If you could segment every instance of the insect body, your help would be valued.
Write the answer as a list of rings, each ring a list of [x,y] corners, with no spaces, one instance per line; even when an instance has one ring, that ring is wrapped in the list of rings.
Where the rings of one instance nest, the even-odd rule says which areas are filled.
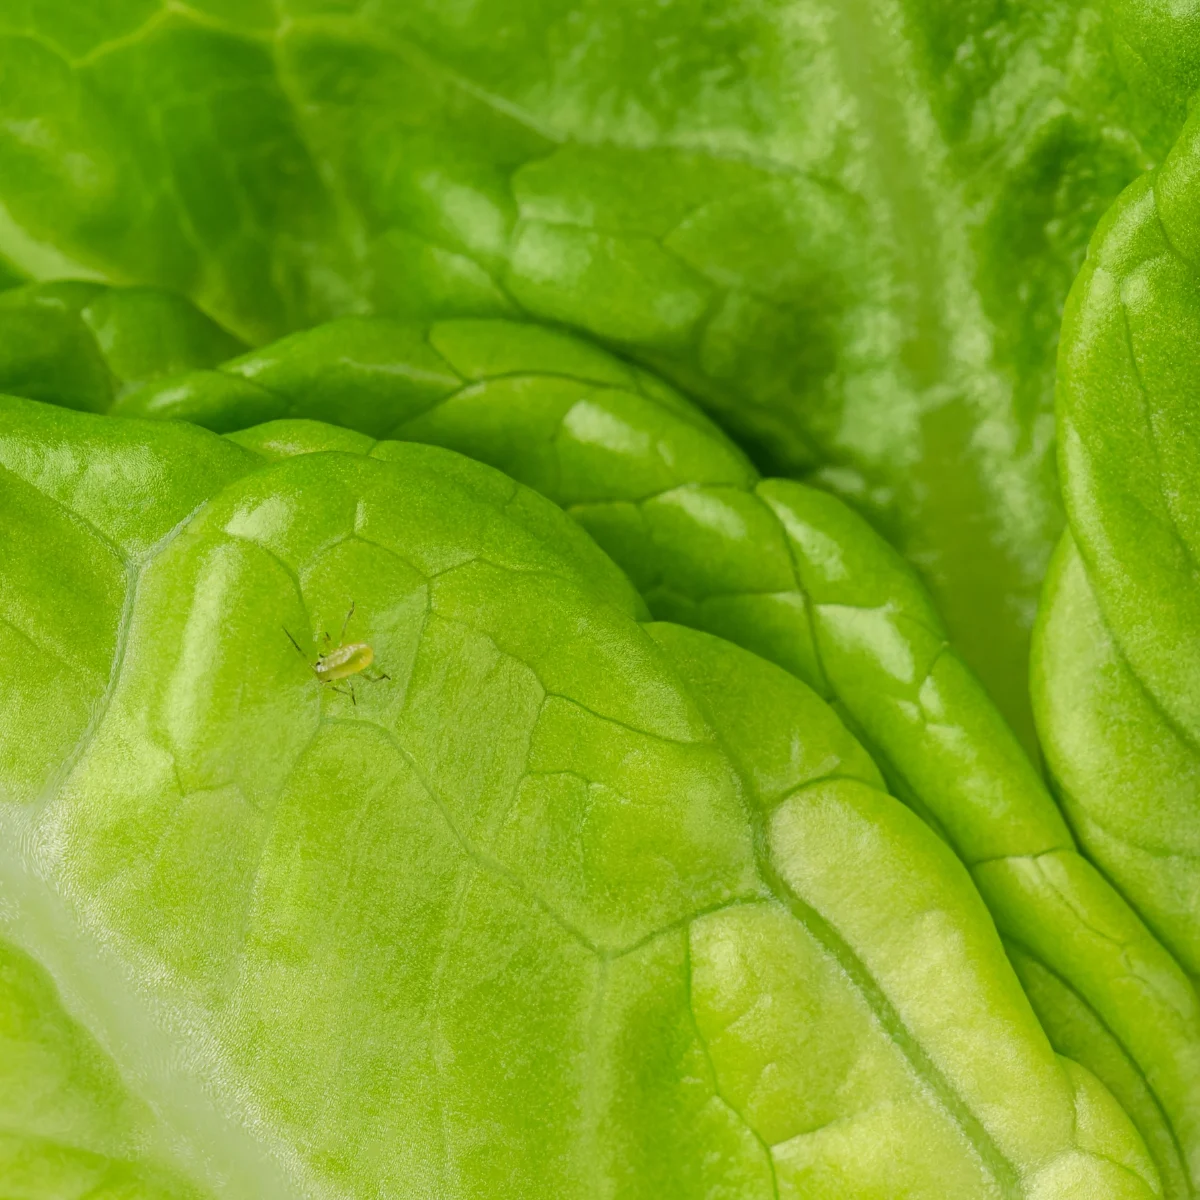
[[[319,680],[323,682],[330,682],[347,678],[365,671],[374,662],[374,651],[368,643],[341,644],[335,649],[319,655],[313,668]]]
[[[374,683],[389,679],[386,673],[367,674],[367,669],[374,663],[374,651],[367,642],[344,643],[345,633],[355,608],[353,601],[342,626],[342,631],[337,645],[318,654],[316,662],[310,662],[295,638],[284,628],[285,633],[297,651],[309,665],[319,683],[331,686],[335,692],[351,697],[353,705],[357,703],[354,688],[355,677]],[[328,648],[332,643],[330,635],[325,633],[325,643]],[[347,681],[346,688],[333,686],[340,681]]]

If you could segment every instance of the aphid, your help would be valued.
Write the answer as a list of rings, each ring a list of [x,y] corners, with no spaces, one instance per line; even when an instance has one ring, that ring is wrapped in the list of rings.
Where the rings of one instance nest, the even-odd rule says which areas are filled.
[[[360,677],[365,681],[373,683],[391,679],[386,673],[366,674],[374,659],[374,652],[371,646],[364,642],[345,644],[344,637],[356,605],[352,602],[343,624],[337,645],[332,647],[332,640],[327,631],[324,635],[326,650],[318,654],[316,662],[311,662],[297,641],[284,626],[284,631],[296,650],[310,667],[320,684],[327,685],[340,694],[349,696],[356,707],[357,702],[354,690],[354,677]],[[335,686],[338,681],[347,681],[346,688]]]

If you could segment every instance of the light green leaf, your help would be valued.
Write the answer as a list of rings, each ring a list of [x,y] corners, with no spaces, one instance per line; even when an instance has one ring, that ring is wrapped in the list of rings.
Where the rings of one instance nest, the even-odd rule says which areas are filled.
[[[72,565],[99,589],[119,564],[127,600],[94,610],[95,635],[63,650],[73,664],[103,631],[110,665],[70,748],[49,751],[0,805],[0,917],[17,973],[0,976],[0,1004],[33,990],[42,1025],[16,1034],[16,1070],[34,1082],[64,1079],[54,1147],[47,1147],[34,1110],[17,1109],[0,1172],[63,1170],[90,1154],[120,1157],[124,1180],[170,1179],[154,1195],[764,1196],[882,1197],[901,1185],[912,1197],[1158,1196],[1157,1175],[1127,1118],[1091,1075],[1051,1052],[966,871],[921,821],[880,789],[872,763],[816,695],[781,669],[708,635],[638,621],[639,601],[547,501],[445,450],[397,443],[355,453],[340,429],[288,444],[267,432],[268,458],[187,425],[117,420],[4,399],[3,480],[31,497],[17,546],[69,527],[108,552],[72,553]],[[0,566],[5,596],[25,599],[17,625],[36,645],[59,624],[45,568],[28,555]],[[321,683],[321,632],[340,629],[344,642],[370,646],[380,673]],[[107,508],[82,488],[78,467],[107,447]],[[33,651],[3,658],[4,687],[20,699],[42,685],[19,672]],[[144,498],[140,532],[121,516],[134,497]],[[148,464],[158,464],[158,489],[136,488]],[[38,727],[18,709],[18,733]]]
[[[1200,450],[1195,421],[1196,336],[1200,329],[1200,285],[1196,272],[1197,124],[1192,121],[1161,168],[1131,187],[1102,224],[1068,310],[1060,378],[1061,474],[1071,526],[1049,578],[1038,640],[1035,696],[1048,758],[1063,789],[1065,803],[1091,851],[1195,976],[1200,976],[1200,820],[1197,807],[1200,783],[1200,652],[1194,632],[1200,627]]]
[[[258,401],[243,402],[244,379],[277,380],[268,398],[278,411],[349,420],[371,430],[437,442],[497,466],[565,506],[629,574],[656,616],[719,634],[784,666],[830,699],[870,748],[894,791],[942,835],[967,864],[1003,935],[1041,969],[1053,972],[1106,1036],[1082,1043],[1072,1022],[1060,1027],[1061,1005],[1038,1009],[1052,1038],[1118,1089],[1125,1077],[1111,1042],[1143,1072],[1153,1103],[1133,1106],[1175,1195],[1188,1196],[1200,1140],[1200,1002],[1172,956],[1076,849],[1074,840],[1033,765],[954,647],[924,589],[903,559],[837,498],[790,480],[758,480],[732,444],[664,385],[568,336],[499,320],[444,322],[420,328],[379,319],[348,318],[256,351],[220,370],[168,380],[125,397],[117,410],[199,419],[225,429],[263,411]],[[342,445],[303,420],[280,420],[238,437],[317,449]],[[420,372],[437,381],[433,389],[412,386]]]

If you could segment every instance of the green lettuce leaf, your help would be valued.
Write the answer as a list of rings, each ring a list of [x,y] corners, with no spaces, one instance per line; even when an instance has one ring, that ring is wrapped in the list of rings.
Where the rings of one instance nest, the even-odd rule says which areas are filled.
[[[1193,975],[1200,978],[1200,651],[1195,634],[1200,625],[1200,455],[1195,416],[1196,337],[1200,330],[1196,205],[1200,181],[1197,123],[1192,121],[1162,166],[1130,188],[1101,226],[1067,312],[1060,383],[1061,471],[1070,524],[1048,582],[1037,648],[1036,694],[1040,728],[1068,812],[1089,849]]]
[[[312,424],[265,455],[187,424],[125,420],[0,399],[0,487],[7,512],[0,596],[10,647],[0,663],[0,880],[0,1026],[4,1116],[0,1179],[10,1195],[102,1197],[224,1195],[692,1196],[1151,1197],[1162,1191],[1130,1122],[1093,1075],[1052,1053],[966,870],[930,829],[881,789],[877,769],[827,704],[789,673],[716,637],[667,624],[645,624],[641,600],[618,570],[552,504],[489,468],[437,447],[387,441],[356,453],[345,431]],[[326,630],[372,650],[377,670],[325,683],[313,665]]]
[[[1200,625],[1200,446],[1197,440],[1195,389],[1200,312],[1196,213],[1200,179],[1197,123],[1191,121],[1162,165],[1129,188],[1101,224],[1067,309],[1059,379],[1060,472],[1070,524],[1049,572],[1034,646],[1034,702],[1042,741],[1067,814],[1089,854],[1181,963],[1195,989],[1200,977],[1200,650],[1195,634]]]
[[[1031,988],[1034,1004],[1054,1044],[1097,1073],[1130,1111],[1155,1155],[1170,1196],[1186,1196],[1200,1145],[1200,1005],[1177,963],[1075,847],[1073,839],[1036,772],[961,658],[910,567],[839,500],[793,481],[760,480],[741,453],[701,414],[659,380],[573,336],[501,320],[444,321],[420,326],[381,318],[346,318],[285,339],[222,365],[125,391],[112,411],[195,421],[219,431],[267,421],[232,438],[268,458],[319,448],[370,454],[378,436],[433,442],[494,465],[563,506],[628,573],[655,616],[719,634],[783,666],[830,700],[868,746],[897,793],[951,845],[969,868],[1024,976],[1050,974],[1065,999],[1046,987]],[[350,428],[336,435],[313,418]],[[1078,1013],[1088,1015],[1087,1037],[1080,1036]]]
[[[1043,569],[1061,525],[1053,476],[1051,395],[1060,308],[1092,227],[1111,199],[1170,143],[1179,103],[1145,90],[1134,47],[1151,18],[1122,11],[1111,26],[1098,6],[1079,0],[1003,5],[990,0],[771,0],[761,4],[572,0],[357,5],[350,0],[169,4],[132,0],[82,10],[68,0],[21,1],[0,14],[0,256],[33,279],[87,277],[176,288],[252,343],[353,311],[420,317],[525,316],[577,328],[666,375],[738,436],[767,470],[815,478],[853,501],[922,569],[962,651],[1031,746],[1025,675],[1027,639]]]

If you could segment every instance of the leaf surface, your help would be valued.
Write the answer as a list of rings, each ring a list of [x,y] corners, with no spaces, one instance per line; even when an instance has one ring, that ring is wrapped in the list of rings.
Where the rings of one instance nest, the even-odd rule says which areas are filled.
[[[788,673],[709,635],[639,622],[640,600],[605,559],[581,554],[574,526],[550,505],[494,471],[439,448],[394,443],[363,452],[317,449],[268,458],[190,426],[103,418],[4,399],[4,483],[43,508],[20,525],[26,536],[77,526],[82,448],[109,446],[109,463],[159,467],[161,487],[136,491],[114,470],[86,533],[98,550],[75,559],[103,583],[118,562],[126,594],[93,614],[112,656],[66,750],[46,745],[3,781],[3,926],[14,970],[4,977],[4,1004],[32,989],[46,1017],[10,1060],[34,1082],[54,1077],[28,1048],[42,1045],[65,1078],[52,1149],[22,1108],[2,1169],[12,1177],[107,1152],[132,1179],[169,1179],[180,1195],[609,1195],[883,1195],[900,1178],[911,1196],[1154,1196],[1158,1179],[1132,1126],[1095,1078],[1051,1052],[965,869],[924,825],[881,789],[875,768],[825,703]],[[284,634],[315,647],[354,600],[345,636],[368,642],[388,677],[347,695],[322,686]],[[58,605],[29,558],[4,561],[5,594],[26,597],[20,628],[35,637],[55,631]],[[12,672],[6,656],[4,688],[19,699],[41,687]],[[144,500],[139,526],[125,516],[132,496]]]
[[[1004,5],[985,0],[933,6],[914,0],[775,0],[753,3],[558,0],[366,5],[308,0],[238,5],[123,0],[80,16],[77,3],[12,4],[0,20],[0,254],[33,279],[90,278],[159,285],[185,293],[245,339],[256,343],[350,312],[416,317],[520,316],[572,327],[663,373],[731,429],[772,473],[810,476],[855,502],[922,570],[964,653],[1031,746],[1024,666],[1037,589],[1060,524],[1051,453],[1053,362],[1061,305],[1094,223],[1117,192],[1164,151],[1178,125],[1184,67],[1160,98],[1156,67],[1134,71],[1138,54],[1180,39],[1146,4],[1113,19],[1083,0]]]

